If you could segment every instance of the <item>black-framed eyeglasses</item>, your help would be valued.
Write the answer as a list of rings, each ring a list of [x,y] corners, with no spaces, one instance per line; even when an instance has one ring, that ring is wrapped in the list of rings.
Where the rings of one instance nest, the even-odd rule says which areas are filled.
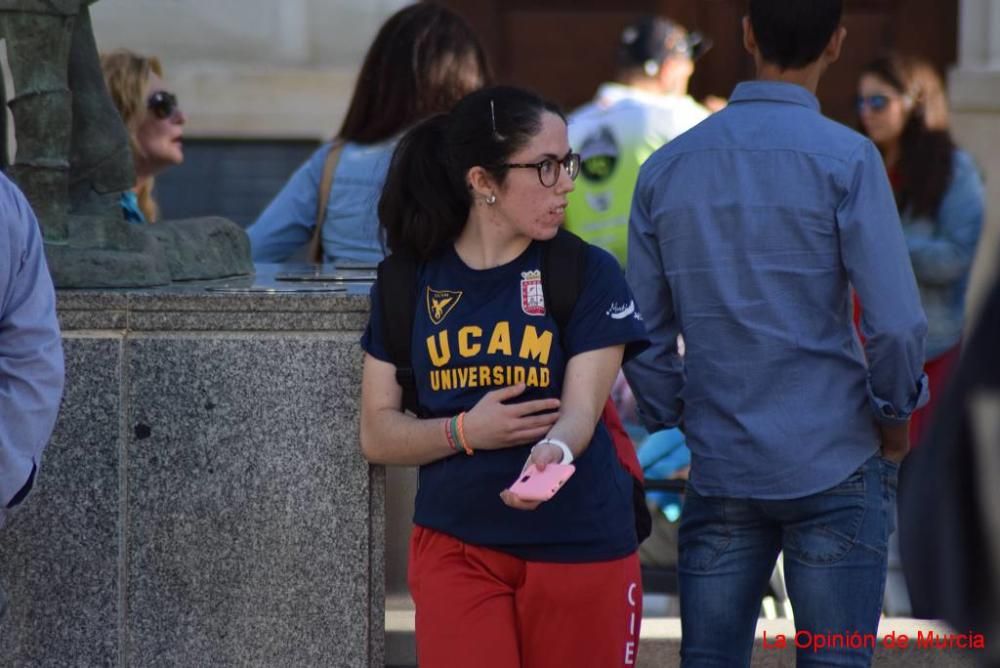
[[[561,159],[553,158],[547,158],[535,163],[503,163],[502,167],[513,168],[532,168],[537,170],[539,181],[545,187],[553,187],[558,181],[562,169],[565,169],[571,180],[575,180],[580,171],[581,159],[580,155],[571,151]]]
[[[856,96],[856,106],[858,113],[861,113],[867,108],[874,112],[881,112],[887,107],[890,101],[890,97],[883,94],[877,94],[868,96]]]
[[[179,109],[179,103],[176,95],[166,91],[161,90],[153,93],[147,100],[147,107],[158,119],[166,119],[171,117]]]

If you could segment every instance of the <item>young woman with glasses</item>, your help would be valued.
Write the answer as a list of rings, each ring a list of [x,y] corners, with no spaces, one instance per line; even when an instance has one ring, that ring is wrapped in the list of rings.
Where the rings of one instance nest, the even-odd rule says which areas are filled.
[[[447,113],[430,118],[403,136],[393,156],[378,212],[389,250],[418,258],[412,361],[422,418],[404,412],[395,368],[386,349],[387,330],[395,324],[384,320],[381,300],[405,298],[372,289],[371,319],[361,342],[365,352],[362,386],[361,448],[371,463],[421,467],[407,577],[415,603],[418,663],[422,666],[530,667],[632,665],[636,651],[642,604],[630,475],[620,466],[607,430],[598,421],[622,361],[645,346],[645,329],[615,258],[594,246],[585,247],[585,276],[571,318],[562,332],[546,306],[542,289],[542,253],[564,223],[567,198],[579,169],[579,157],[569,147],[565,118],[555,106],[520,88],[496,87],[473,92]],[[530,463],[540,467],[572,461],[576,472],[547,502],[528,501],[508,489]]]
[[[155,222],[159,216],[158,206],[153,196],[154,177],[166,169],[183,163],[183,127],[187,119],[178,103],[177,97],[166,89],[161,64],[157,58],[142,55],[126,50],[118,50],[101,56],[101,65],[108,89],[126,127],[136,175],[136,186],[122,195],[122,208],[127,221],[135,223]]]
[[[375,211],[392,151],[401,134],[423,118],[446,110],[468,93],[490,82],[491,76],[483,47],[468,25],[455,12],[430,2],[420,2],[401,9],[382,25],[365,58],[344,120],[334,140],[323,145],[300,167],[248,230],[255,262],[282,262],[293,256],[313,237],[326,164],[334,149],[338,151],[329,186],[320,237],[323,261],[372,264],[384,257]]]
[[[918,444],[957,357],[965,319],[965,293],[984,217],[984,185],[971,155],[956,147],[949,130],[949,114],[943,82],[931,65],[919,59],[895,54],[877,59],[865,67],[859,81],[857,107],[862,131],[869,136],[881,151],[896,198],[914,272],[928,322],[925,366],[931,397],[928,405],[912,414],[910,437],[913,445]]]

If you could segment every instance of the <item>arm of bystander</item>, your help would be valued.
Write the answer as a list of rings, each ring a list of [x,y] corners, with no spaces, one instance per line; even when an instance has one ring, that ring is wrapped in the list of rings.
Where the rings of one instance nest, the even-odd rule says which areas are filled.
[[[54,290],[45,259],[39,225],[26,200],[11,182],[0,174],[0,526],[4,523],[6,511],[24,499],[31,487],[42,453],[50,438],[61,399],[64,381],[64,364],[60,334],[56,316]]]

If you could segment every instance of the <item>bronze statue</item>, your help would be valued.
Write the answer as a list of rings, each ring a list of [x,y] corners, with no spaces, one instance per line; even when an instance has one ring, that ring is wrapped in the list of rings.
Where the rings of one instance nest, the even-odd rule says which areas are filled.
[[[152,226],[131,225],[122,218],[120,194],[133,186],[134,174],[126,131],[104,84],[88,8],[95,0],[0,0],[0,65],[2,69],[2,157],[5,170],[27,196],[42,226],[50,269],[57,287],[111,287],[159,285],[175,279],[206,278],[252,273],[248,243],[240,227],[219,217],[160,224],[174,229],[152,231]],[[210,254],[220,266],[205,266],[204,257],[190,257],[207,238],[222,246]]]

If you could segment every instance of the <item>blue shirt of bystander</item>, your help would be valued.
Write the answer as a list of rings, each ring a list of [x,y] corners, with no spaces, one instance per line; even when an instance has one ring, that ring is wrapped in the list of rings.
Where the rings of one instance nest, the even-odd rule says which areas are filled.
[[[4,175],[0,174],[0,526],[3,525],[12,503],[21,501],[29,489],[43,449],[47,444],[55,422],[64,384],[64,365],[60,335],[56,316],[54,290],[45,259],[39,225],[24,196]]]
[[[136,191],[129,190],[122,193],[120,201],[124,219],[131,224],[146,224],[147,220],[139,207]]]
[[[692,456],[691,483],[701,495],[774,499],[803,497],[835,486],[880,449],[877,421],[899,423],[926,401],[926,379],[922,373],[926,324],[891,188],[879,152],[867,138],[821,115],[816,97],[803,87],[786,83],[757,81],[738,84],[727,108],[655,152],[640,171],[630,222],[628,278],[651,335],[652,347],[624,367],[650,430],[676,426],[682,419]],[[867,340],[863,349],[851,322],[851,285],[865,306],[862,330]],[[682,359],[676,352],[677,333],[684,334],[687,355]]]

